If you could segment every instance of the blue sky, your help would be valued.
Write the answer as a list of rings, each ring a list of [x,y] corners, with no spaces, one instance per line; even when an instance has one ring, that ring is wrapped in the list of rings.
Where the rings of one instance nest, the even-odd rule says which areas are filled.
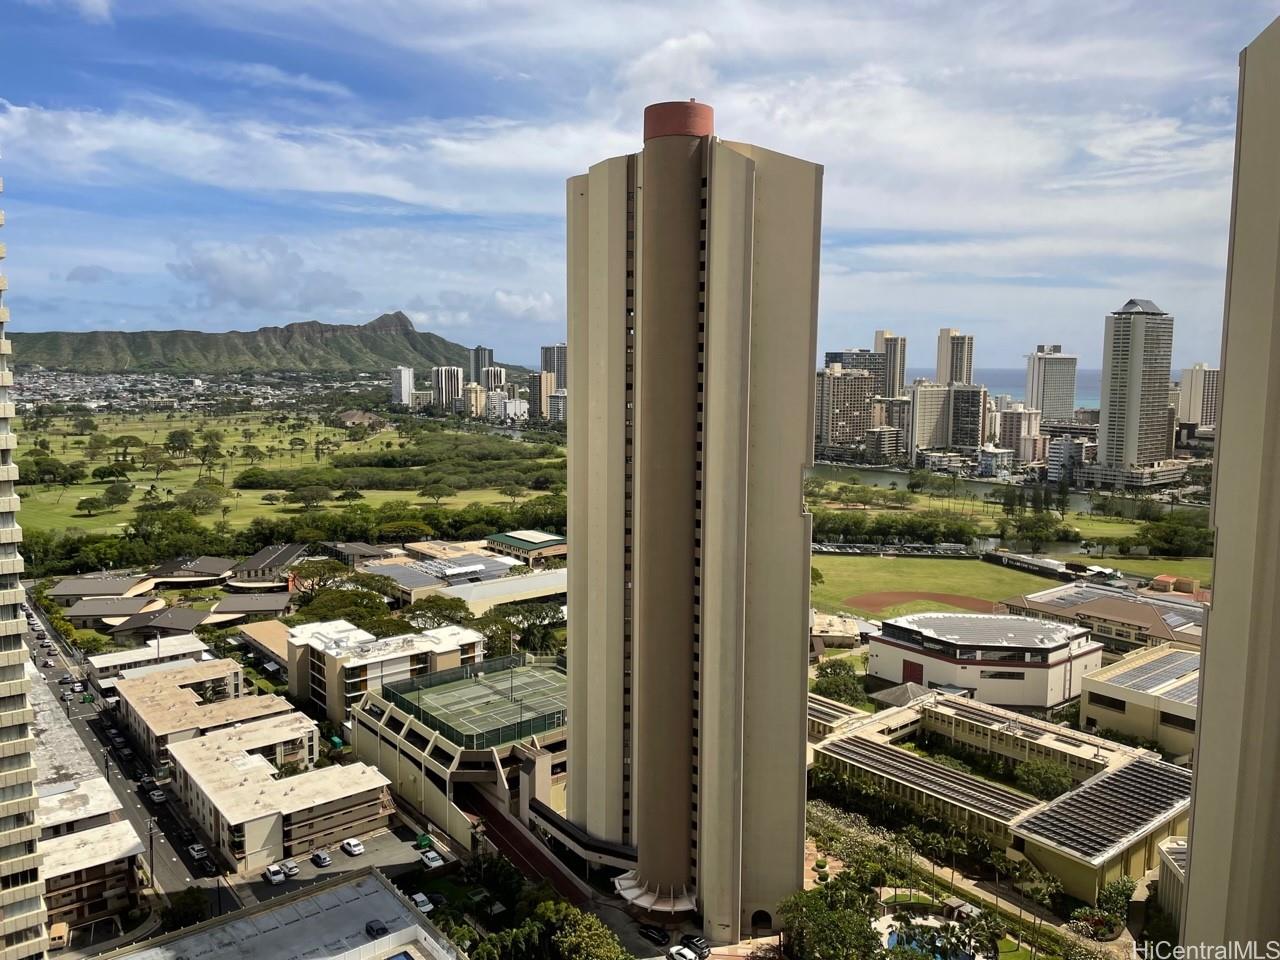
[[[907,334],[911,367],[930,364],[938,326],[958,326],[976,335],[977,366],[1015,366],[1036,342],[1061,342],[1098,367],[1103,316],[1132,296],[1148,297],[1176,316],[1175,364],[1218,360],[1239,51],[1274,15],[1263,2],[943,2],[939,0],[588,3],[496,0],[0,0],[0,142],[13,329],[244,329],[309,319],[353,324],[401,308],[421,327],[465,343],[490,343],[504,361],[534,363],[538,345],[563,338],[563,180],[599,159],[638,148],[641,108],[650,101],[695,97],[715,106],[717,132],[826,164],[820,348],[869,345],[876,326]]]

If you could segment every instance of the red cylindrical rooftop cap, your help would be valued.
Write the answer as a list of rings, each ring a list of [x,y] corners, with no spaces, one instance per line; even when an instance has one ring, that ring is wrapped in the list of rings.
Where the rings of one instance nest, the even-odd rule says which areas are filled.
[[[656,103],[646,107],[644,113],[644,140],[673,135],[701,137],[713,135],[713,109],[708,105],[690,100]]]

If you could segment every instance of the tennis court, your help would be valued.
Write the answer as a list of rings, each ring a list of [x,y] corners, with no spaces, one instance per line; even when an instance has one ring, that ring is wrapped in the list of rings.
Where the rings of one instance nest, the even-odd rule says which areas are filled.
[[[560,670],[549,666],[529,665],[491,672],[477,671],[471,677],[436,686],[400,693],[408,700],[439,723],[468,738],[478,737],[544,716],[559,714],[558,725],[562,724],[567,705],[567,676]]]

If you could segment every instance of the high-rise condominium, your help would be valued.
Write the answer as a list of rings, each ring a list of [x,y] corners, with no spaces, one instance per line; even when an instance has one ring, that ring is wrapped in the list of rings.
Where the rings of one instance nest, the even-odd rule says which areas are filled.
[[[985,386],[955,383],[947,385],[918,380],[910,389],[911,400],[909,427],[906,440],[907,451],[912,457],[917,450],[961,450],[976,451],[986,441],[987,393]]]
[[[1037,345],[1036,351],[1028,356],[1024,402],[1027,407],[1039,410],[1043,419],[1052,421],[1071,420],[1074,414],[1077,359],[1075,355],[1064,354],[1060,345]]]
[[[1194,423],[1203,426],[1211,426],[1217,423],[1221,391],[1220,370],[1197,362],[1192,367],[1183,369],[1181,382],[1177,392],[1178,418],[1181,422]]]
[[[1098,440],[1098,460],[1102,465],[1117,469],[1144,468],[1167,459],[1170,445],[1169,415],[1169,386],[1174,319],[1149,300],[1132,299],[1106,317],[1101,386],[1101,411]]]
[[[14,487],[18,472],[13,460],[17,437],[10,426],[14,411],[10,390],[13,380],[10,342],[5,335],[9,309],[3,305],[7,279],[0,273],[0,572],[0,670],[5,689],[5,705],[0,717],[0,740],[5,746],[4,815],[0,822],[0,914],[4,921],[4,937],[0,955],[7,960],[43,956],[48,943],[45,927],[47,916],[39,870],[40,858],[36,850],[41,827],[35,822],[38,799],[33,784],[36,773],[32,753],[34,730],[25,665],[29,657],[24,641],[25,621],[20,607],[25,593],[19,581],[24,565],[19,549],[23,534],[17,523],[18,499]],[[0,260],[4,259],[5,247],[0,243]]]
[[[1216,530],[1212,601],[1203,649],[1186,899],[1183,915],[1183,944],[1263,944],[1280,941],[1280,915],[1273,893],[1280,888],[1280,790],[1276,758],[1280,751],[1280,645],[1280,608],[1276,603],[1276,572],[1280,567],[1280,491],[1276,484],[1276,449],[1280,420],[1273,398],[1280,385],[1280,151],[1280,21],[1273,22],[1242,54],[1235,156],[1235,175],[1222,348],[1223,386],[1215,463],[1212,522]]]
[[[821,446],[848,446],[862,441],[872,425],[872,400],[877,394],[876,388],[877,378],[872,371],[865,369],[845,369],[838,363],[828,365],[817,373],[816,390],[815,423],[816,443]]]
[[[391,403],[396,404],[407,405],[411,404],[415,385],[415,376],[413,368],[398,366],[392,369],[391,378]]]
[[[549,372],[536,372],[529,375],[526,381],[528,391],[529,419],[550,419],[550,396],[556,390],[555,375]]]
[[[556,378],[556,389],[568,389],[569,364],[568,355],[568,348],[565,343],[541,347],[541,371],[553,373]]]
[[[871,387],[874,396],[887,396],[886,358],[884,354],[863,348],[825,352],[825,367],[839,365],[845,372],[856,370],[866,371],[872,375]]]
[[[876,330],[874,336],[873,351],[885,355],[886,382],[884,395],[888,397],[896,397],[904,395],[907,387],[906,376],[906,360],[907,338],[885,330]]]
[[[472,382],[477,382],[484,386],[487,391],[493,391],[502,389],[506,383],[506,370],[501,367],[496,367],[490,366],[483,368],[480,372],[480,377]]]
[[[571,393],[569,424],[569,749],[568,818],[615,853],[634,849],[635,867],[617,880],[620,895],[655,912],[699,911],[709,940],[734,941],[752,927],[772,927],[778,902],[801,886],[804,825],[809,518],[803,507],[803,471],[812,460],[821,166],[713,135],[710,108],[684,101],[647,108],[643,151],[602,161],[568,182],[568,303]]]
[[[469,351],[468,382],[483,382],[481,378],[483,369],[494,367],[493,354],[493,349],[478,344]]]
[[[937,350],[936,381],[941,384],[960,383],[969,384],[973,382],[973,337],[951,328],[943,328],[939,330]]]
[[[454,411],[454,401],[461,397],[464,381],[462,367],[433,367],[431,373],[431,380],[435,406],[446,414]]]

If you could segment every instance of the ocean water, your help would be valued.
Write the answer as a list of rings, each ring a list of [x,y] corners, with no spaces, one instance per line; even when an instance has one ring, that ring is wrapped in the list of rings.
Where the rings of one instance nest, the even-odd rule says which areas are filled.
[[[974,368],[974,381],[986,386],[991,395],[1008,394],[1018,401],[1023,400],[1026,373],[1025,368]],[[1100,370],[1077,369],[1075,407],[1098,407],[1100,402]],[[907,381],[922,377],[932,379],[936,371],[933,367],[925,368],[907,368]]]

